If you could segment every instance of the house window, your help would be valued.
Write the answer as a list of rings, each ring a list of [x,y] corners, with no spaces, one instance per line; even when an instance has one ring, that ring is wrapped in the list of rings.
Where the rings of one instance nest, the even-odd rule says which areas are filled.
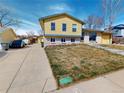
[[[62,31],[66,31],[66,24],[64,22],[62,25]]]
[[[55,42],[55,38],[51,38],[51,42]]]
[[[65,42],[65,38],[61,38],[61,42]]]
[[[51,31],[54,31],[55,29],[55,23],[53,21],[51,24]]]
[[[91,32],[89,35],[89,40],[92,41],[96,41],[97,33],[95,32]]]
[[[75,32],[77,31],[77,24],[72,24],[72,31]]]
[[[75,42],[75,39],[73,38],[71,38],[71,42]]]
[[[116,30],[115,32],[118,33],[120,31]]]

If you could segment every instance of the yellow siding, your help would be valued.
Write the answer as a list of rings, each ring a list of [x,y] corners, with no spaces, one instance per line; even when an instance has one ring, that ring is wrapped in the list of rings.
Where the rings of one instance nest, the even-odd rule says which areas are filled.
[[[38,44],[41,44],[41,41],[39,37],[38,40]]]
[[[111,39],[111,35],[109,34],[102,34],[102,44],[110,44]]]
[[[41,37],[38,37],[38,44],[41,44],[41,40],[43,39],[43,36],[39,36]]]
[[[45,36],[45,38],[63,38],[63,36]]]
[[[8,43],[14,40],[16,40],[17,36],[16,38],[16,34],[11,30],[13,29],[7,29],[9,30],[5,31],[1,34],[2,42],[4,43]]]
[[[43,29],[45,32],[45,34],[58,34],[61,35],[59,34],[64,35],[81,35],[82,28],[81,30],[82,26],[82,24],[74,20],[73,19],[66,16],[61,16],[59,17],[53,18],[45,20],[44,25],[44,29]],[[55,31],[51,31],[51,22],[55,22],[56,26],[56,30]],[[63,32],[62,29],[62,23],[66,23],[67,25],[67,27],[66,32]],[[72,24],[77,24],[77,31],[76,32],[72,32]]]

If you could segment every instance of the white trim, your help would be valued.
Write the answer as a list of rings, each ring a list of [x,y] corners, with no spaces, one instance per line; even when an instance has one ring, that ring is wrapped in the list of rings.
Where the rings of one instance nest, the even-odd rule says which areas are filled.
[[[65,42],[61,42],[61,38],[56,38],[54,37],[55,38],[55,42],[51,42],[51,38],[44,38],[46,39],[45,44],[45,46],[52,45],[67,44],[77,44],[82,43],[80,41],[80,37],[76,38],[72,37],[75,39],[75,42],[71,42],[71,37],[61,37],[64,38],[65,38]]]

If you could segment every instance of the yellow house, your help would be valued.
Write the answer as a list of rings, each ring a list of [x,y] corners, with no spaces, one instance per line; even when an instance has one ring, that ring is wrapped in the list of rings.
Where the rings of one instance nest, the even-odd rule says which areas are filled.
[[[45,45],[56,44],[65,44],[76,43],[80,43],[80,41],[82,30],[82,26],[84,23],[84,22],[80,20],[65,13],[60,13],[62,14],[57,14],[53,15],[40,18],[40,24],[42,28],[42,30],[44,33],[44,37],[43,37]]]
[[[15,33],[12,28],[1,28],[0,31],[0,43],[10,43],[12,41],[17,39],[17,37]]]
[[[42,30],[44,32],[43,35],[43,40],[45,44],[45,46],[53,44],[65,44],[80,43],[82,42],[87,43],[94,42],[100,44],[111,44],[112,42],[112,34],[108,32],[106,32],[94,30],[83,29],[83,27],[82,27],[85,23],[82,21],[66,13],[60,13],[62,14],[57,14],[49,16],[43,17],[39,19]]]

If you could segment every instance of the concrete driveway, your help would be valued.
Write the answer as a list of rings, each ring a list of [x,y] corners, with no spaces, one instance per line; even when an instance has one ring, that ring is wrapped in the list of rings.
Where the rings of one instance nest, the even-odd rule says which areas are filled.
[[[0,63],[0,93],[42,93],[52,91],[56,89],[57,88],[56,83],[50,68],[49,63],[45,54],[44,49],[41,48],[40,45],[33,45],[28,48],[20,49],[11,50],[8,52],[8,56],[3,59]]]
[[[6,55],[6,52],[5,51],[1,51],[0,49],[0,58]]]

